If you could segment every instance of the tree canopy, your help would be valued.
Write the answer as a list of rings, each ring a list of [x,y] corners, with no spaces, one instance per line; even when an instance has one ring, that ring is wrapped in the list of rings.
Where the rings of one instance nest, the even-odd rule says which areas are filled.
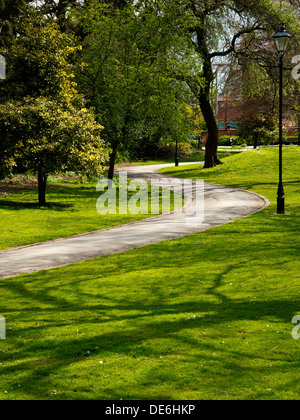
[[[38,174],[39,184],[39,205],[46,205],[45,193],[47,176],[51,173],[69,171],[80,173],[97,175],[101,173],[105,162],[104,143],[100,136],[102,126],[96,122],[93,112],[85,107],[84,98],[78,92],[71,66],[68,61],[69,56],[78,48],[67,35],[61,33],[56,24],[29,10],[27,17],[23,16],[17,28],[18,35],[8,50],[3,51],[7,57],[8,77],[1,85],[0,100],[1,164],[30,169]]]
[[[165,135],[181,136],[188,123],[185,111],[186,107],[184,103],[182,82],[175,79],[168,68],[170,49],[168,38],[168,29],[161,26],[157,16],[146,8],[141,10],[136,5],[130,4],[120,8],[112,4],[105,4],[101,2],[89,5],[78,17],[79,23],[87,34],[83,42],[83,48],[81,56],[85,66],[79,75],[79,80],[82,91],[89,100],[90,104],[95,107],[98,119],[104,127],[103,136],[111,149],[110,157],[109,178],[113,177],[116,154],[119,149],[139,150],[142,142],[146,146],[149,142],[153,142]]]
[[[199,121],[204,120],[208,134],[205,152],[205,168],[221,164],[217,154],[218,128],[214,107],[214,93],[215,69],[224,63],[237,70],[235,76],[245,97],[252,99],[272,96],[273,106],[276,101],[277,65],[278,59],[271,38],[284,20],[293,39],[287,61],[299,50],[299,1],[247,0],[172,0],[168,2],[160,0],[116,0],[112,1],[44,0],[36,4],[34,13],[23,8],[28,0],[0,0],[0,52],[7,60],[7,79],[0,82],[1,165],[16,165],[36,171],[44,182],[49,172],[70,169],[91,173],[101,172],[105,159],[104,147],[110,147],[109,178],[113,176],[117,150],[143,153],[149,145],[157,145],[161,138],[186,138],[192,134],[194,121],[187,109],[187,97],[193,96],[193,110],[199,110]],[[298,88],[290,74],[286,79],[285,93],[294,93]]]

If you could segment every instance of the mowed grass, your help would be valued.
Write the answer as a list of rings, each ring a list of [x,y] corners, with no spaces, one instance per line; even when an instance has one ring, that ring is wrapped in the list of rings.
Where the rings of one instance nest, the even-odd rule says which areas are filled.
[[[255,188],[255,192],[265,193],[271,195],[268,199],[272,200],[272,193],[274,196],[274,187],[275,189],[275,199],[276,199],[279,171],[279,154],[278,147],[271,146],[232,155],[220,156],[223,164],[211,169],[203,169],[203,165],[193,165],[165,168],[160,170],[161,173],[165,173],[173,176],[194,179],[203,179],[207,182],[217,183],[234,187],[246,189]],[[285,189],[290,187],[290,184],[299,183],[299,177],[300,171],[299,167],[300,149],[296,146],[283,146],[283,181]],[[286,197],[288,203],[289,196],[287,190]]]
[[[202,150],[190,157],[183,157],[179,155],[179,161],[180,163],[204,161],[205,157],[205,152],[206,151]],[[139,161],[135,162],[131,162],[131,164],[135,166],[146,165],[162,164],[169,163],[174,163],[175,159],[174,157],[173,159],[149,160]],[[226,157],[240,153],[241,153],[241,148],[229,148],[227,149],[220,149],[218,153],[219,158],[222,159]]]
[[[300,340],[293,339],[292,330],[295,326],[291,322],[294,315],[300,315],[299,276],[299,148],[284,148],[284,173],[287,215],[276,216],[277,164],[277,149],[268,148],[242,154],[229,158],[226,164],[213,169],[177,168],[181,176],[203,177],[209,181],[249,188],[269,198],[271,205],[259,213],[198,234],[58,269],[1,280],[1,313],[7,320],[7,339],[0,341],[0,399],[91,399],[145,399],[229,399],[270,400],[299,399],[300,366],[299,362]]]
[[[118,179],[115,179],[117,204],[116,208],[117,214],[98,214],[96,207],[97,199],[104,193],[103,189],[97,193],[96,186],[98,181],[95,177],[92,183],[86,181],[82,183],[76,178],[59,178],[51,177],[47,191],[47,206],[39,207],[37,203],[37,189],[22,189],[16,193],[5,195],[0,195],[0,250],[61,238],[69,237],[74,235],[108,228],[152,216],[149,214],[118,214],[119,196],[119,188]],[[170,210],[174,209],[174,195],[171,191]],[[132,191],[128,191],[128,201],[136,194]],[[149,190],[149,202],[150,200],[150,188]]]

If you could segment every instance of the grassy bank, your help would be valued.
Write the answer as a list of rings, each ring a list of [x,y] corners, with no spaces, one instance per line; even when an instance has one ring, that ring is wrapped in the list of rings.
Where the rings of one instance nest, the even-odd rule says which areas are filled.
[[[197,167],[178,168],[176,174],[251,189],[271,199],[271,205],[259,213],[202,233],[62,268],[0,281],[2,299],[0,312],[7,320],[7,340],[0,340],[0,399],[251,399],[299,399],[299,341],[292,338],[292,316],[300,314],[299,279],[299,148],[284,149],[284,174],[287,213],[284,217],[276,215],[277,150],[270,148],[241,154],[228,158],[227,163],[214,169],[202,170]]]
[[[146,165],[163,164],[170,163],[170,164],[174,163],[174,158],[171,159],[149,160],[147,160],[134,162],[130,162],[130,164],[135,165]],[[199,151],[199,153],[194,155],[190,157],[183,157],[179,156],[179,161],[180,163],[204,161],[205,157],[205,151]],[[240,153],[241,153],[241,148],[229,148],[225,150],[220,149],[218,152],[218,155],[220,159],[226,158],[233,155]]]
[[[274,194],[273,190],[275,186],[275,196],[277,192],[278,176],[278,147],[264,147],[256,150],[252,150],[239,154],[221,157],[223,164],[211,169],[203,169],[203,165],[193,165],[168,168],[164,168],[160,172],[175,176],[193,179],[201,178],[208,182],[218,183],[239,188],[249,189],[254,188],[256,192],[263,191],[269,194]],[[287,189],[292,184],[299,182],[299,169],[300,149],[296,146],[285,146],[283,149],[283,180]]]

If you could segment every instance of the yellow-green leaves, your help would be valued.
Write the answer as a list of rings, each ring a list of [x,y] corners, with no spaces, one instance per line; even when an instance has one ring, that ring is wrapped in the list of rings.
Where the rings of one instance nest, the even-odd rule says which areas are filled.
[[[70,55],[80,48],[72,43],[71,39],[60,32],[56,24],[44,19],[38,21],[33,13],[19,25],[20,35],[14,44],[8,57],[9,71],[4,90],[0,97],[0,125],[1,137],[0,152],[2,163],[8,164],[14,159],[15,165],[45,174],[66,171],[88,174],[98,174],[102,172],[106,159],[104,151],[104,143],[101,137],[102,126],[97,123],[93,111],[87,108],[83,97],[77,91],[77,83],[68,60]]]

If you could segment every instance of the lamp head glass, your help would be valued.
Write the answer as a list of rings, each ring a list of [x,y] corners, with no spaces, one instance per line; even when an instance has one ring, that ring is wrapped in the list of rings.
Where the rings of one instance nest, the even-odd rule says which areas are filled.
[[[283,21],[280,31],[273,36],[273,37],[275,41],[277,50],[280,55],[284,55],[287,49],[290,38],[292,37],[286,30],[284,22]]]

